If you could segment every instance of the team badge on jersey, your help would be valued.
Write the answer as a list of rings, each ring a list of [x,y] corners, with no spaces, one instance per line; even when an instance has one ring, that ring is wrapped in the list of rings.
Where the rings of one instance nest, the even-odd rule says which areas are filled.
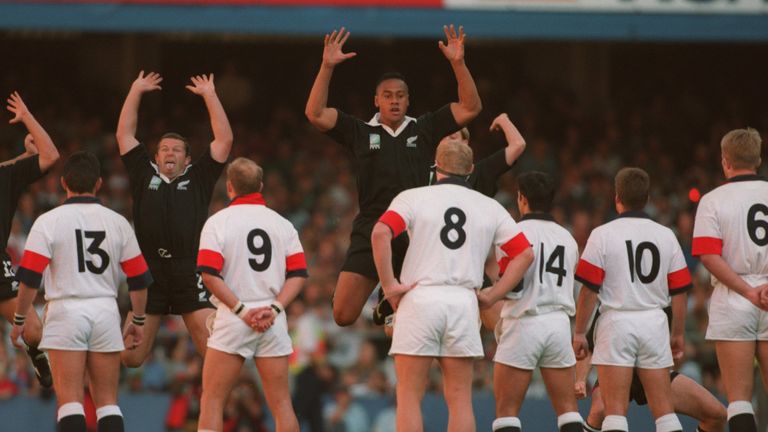
[[[158,190],[161,183],[162,183],[162,179],[161,178],[157,176],[153,176],[151,180],[150,181],[148,189],[151,190]]]
[[[177,190],[188,190],[187,187],[191,180],[186,180],[178,183]]]
[[[412,136],[407,138],[406,143],[406,147],[411,148],[417,148],[417,143],[418,135],[416,136]]]
[[[369,140],[370,150],[376,150],[380,149],[381,143],[381,138],[379,134],[371,133],[373,134],[369,134]]]

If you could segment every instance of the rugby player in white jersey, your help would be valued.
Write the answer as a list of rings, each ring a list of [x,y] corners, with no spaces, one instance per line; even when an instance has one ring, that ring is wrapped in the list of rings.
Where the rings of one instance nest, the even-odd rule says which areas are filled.
[[[397,431],[421,431],[423,427],[420,403],[427,385],[428,371],[434,359],[438,359],[442,370],[445,396],[449,412],[448,432],[470,432],[476,430],[471,399],[473,360],[483,355],[480,333],[478,302],[484,306],[492,304],[518,283],[534,257],[528,241],[505,209],[497,202],[471,189],[464,179],[472,170],[472,150],[464,144],[450,140],[441,142],[436,151],[437,184],[408,190],[398,194],[373,228],[372,243],[374,260],[385,295],[397,311],[390,354],[395,357],[397,410],[396,419]],[[497,284],[477,295],[475,290],[481,287],[485,260],[492,245],[499,247],[510,260],[505,273]],[[393,274],[391,240],[407,230],[410,239],[399,282]]]
[[[715,341],[717,357],[728,402],[727,413],[730,430],[749,432],[756,431],[754,410],[751,404],[754,384],[754,362],[756,356],[760,365],[763,382],[768,383],[768,267],[768,179],[756,175],[761,162],[761,136],[753,129],[737,129],[726,134],[721,141],[721,162],[727,183],[704,195],[699,204],[694,224],[693,254],[699,257],[712,276],[713,292],[709,308],[709,320],[706,339]]]
[[[495,331],[498,344],[494,360],[494,393],[496,401],[496,417],[492,427],[494,432],[519,432],[523,429],[518,415],[535,368],[539,367],[555,411],[559,432],[582,432],[582,418],[578,412],[576,398],[573,392],[575,358],[571,344],[570,316],[575,313],[574,293],[574,273],[579,255],[577,243],[569,232],[558,224],[550,213],[555,192],[555,185],[551,176],[540,172],[527,172],[518,177],[518,207],[522,217],[518,225],[532,245],[535,256],[533,265],[529,267],[521,283],[504,296],[500,318]],[[499,262],[500,272],[505,273],[509,258],[504,257]]]
[[[44,278],[46,311],[40,348],[48,351],[58,406],[58,430],[62,432],[86,431],[84,406],[84,377],[87,372],[92,397],[95,405],[99,431],[123,432],[123,416],[116,402],[120,367],[120,354],[125,348],[120,328],[121,318],[116,299],[118,290],[120,268],[126,273],[133,314],[132,321],[126,326],[125,335],[133,341],[132,350],[142,341],[147,289],[152,279],[130,224],[123,216],[101,205],[95,194],[101,186],[100,167],[96,156],[87,152],[76,152],[68,159],[63,168],[61,183],[67,194],[67,199],[63,205],[40,216],[32,226],[17,275],[20,282],[17,307],[11,337],[14,342],[24,333],[25,314],[29,309]]]
[[[684,327],[687,293],[691,286],[691,279],[679,243],[671,230],[651,220],[643,210],[648,200],[650,181],[646,172],[638,168],[623,168],[615,177],[616,192],[615,203],[619,217],[594,229],[590,235],[577,268],[576,279],[583,283],[578,299],[573,344],[577,359],[585,358],[589,351],[586,336],[588,324],[599,298],[601,315],[597,324],[592,362],[597,368],[606,415],[602,425],[604,431],[628,431],[626,415],[634,367],[644,387],[651,413],[656,420],[656,432],[682,432],[682,427],[672,407],[669,368],[674,365],[673,358],[682,358],[684,346]],[[671,337],[666,315],[663,310],[671,301],[672,305]]]
[[[213,294],[213,302],[218,305],[203,367],[203,386],[199,431],[222,431],[224,406],[246,358],[253,358],[260,376],[268,406],[275,419],[277,430],[283,432],[299,432],[298,422],[292,406],[288,377],[288,357],[293,351],[284,309],[299,293],[307,277],[306,262],[297,231],[290,222],[266,206],[261,194],[263,171],[257,164],[247,158],[237,158],[227,168],[227,194],[232,201],[229,206],[209,218],[202,229],[197,266],[205,284]]]

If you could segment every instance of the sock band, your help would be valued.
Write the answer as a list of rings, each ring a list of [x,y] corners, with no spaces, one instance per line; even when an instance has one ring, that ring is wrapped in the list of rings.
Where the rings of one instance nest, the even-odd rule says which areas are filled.
[[[79,415],[85,416],[84,408],[82,404],[78,402],[71,402],[63,404],[59,407],[58,412],[57,421],[61,421],[61,419],[68,416]]]
[[[122,413],[118,405],[107,405],[96,409],[96,415],[98,421],[104,417],[113,415],[122,417]]]
[[[656,421],[656,432],[671,432],[682,431],[682,426],[677,417],[674,413],[670,413],[660,417]]]
[[[607,431],[619,431],[628,432],[628,422],[625,416],[611,415],[605,417],[602,426],[602,430]]]
[[[558,428],[562,428],[564,424],[577,423],[582,424],[583,420],[578,412],[568,412],[558,416],[557,421]]]
[[[737,415],[743,414],[747,414],[754,415],[754,410],[751,402],[747,401],[735,401],[730,403],[727,407],[727,417],[729,420],[733,417]]]
[[[521,428],[521,423],[519,418],[515,417],[502,417],[494,420],[492,424],[492,430],[495,431],[507,427],[512,427]]]

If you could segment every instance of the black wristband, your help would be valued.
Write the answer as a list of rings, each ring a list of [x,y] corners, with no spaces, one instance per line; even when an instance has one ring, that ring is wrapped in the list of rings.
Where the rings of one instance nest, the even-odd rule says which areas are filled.
[[[26,316],[15,313],[14,314],[13,323],[14,325],[21,326],[25,324],[25,322]]]
[[[132,323],[137,326],[143,326],[145,323],[146,319],[146,315],[134,315],[132,319]]]
[[[282,309],[277,305],[273,303],[273,304],[270,305],[273,310],[274,310],[276,315],[280,314],[282,311]]]

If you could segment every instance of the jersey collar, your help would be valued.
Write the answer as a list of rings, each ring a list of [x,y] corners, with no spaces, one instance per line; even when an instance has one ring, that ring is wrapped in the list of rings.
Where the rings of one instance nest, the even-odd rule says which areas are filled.
[[[406,116],[403,122],[397,129],[393,131],[390,127],[380,123],[380,113],[376,113],[373,117],[367,124],[370,126],[375,127],[379,126],[383,128],[387,133],[396,138],[407,126],[411,122],[416,122],[416,118]]]
[[[645,212],[641,210],[633,210],[631,211],[626,211],[618,215],[617,218],[641,218],[650,219],[652,220],[651,216],[649,215]]]
[[[155,162],[150,161],[151,166],[152,166],[155,171],[157,176],[163,180],[164,182],[169,184],[178,179],[186,174],[192,166],[191,162],[187,167],[186,167],[184,171],[174,178],[170,179],[160,172],[158,167]]]
[[[533,212],[525,215],[521,217],[520,221],[529,220],[541,220],[555,222],[555,218],[551,214],[543,212]]]
[[[768,177],[763,176],[755,174],[747,174],[745,175],[741,175],[732,177],[726,181],[729,183],[747,181],[768,181]]]
[[[449,184],[463,186],[471,189],[470,185],[465,179],[461,177],[449,176],[437,181],[435,184],[438,185],[445,184]]]
[[[261,193],[253,193],[251,194],[242,195],[235,197],[229,205],[231,206],[236,205],[248,204],[257,205],[266,205],[263,197]]]
[[[100,199],[94,196],[74,196],[65,200],[64,204],[101,204]]]

